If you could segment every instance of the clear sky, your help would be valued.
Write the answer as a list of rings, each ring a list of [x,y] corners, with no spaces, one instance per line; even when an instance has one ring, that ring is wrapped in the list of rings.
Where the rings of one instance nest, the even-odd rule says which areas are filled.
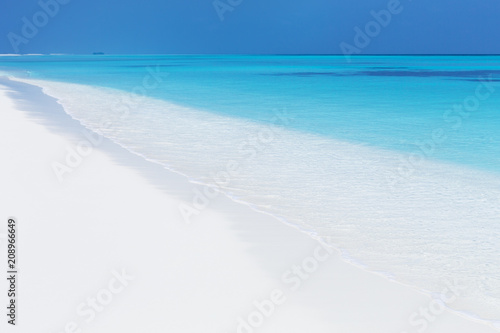
[[[79,53],[86,54],[98,51],[109,53],[229,53],[336,54],[344,52],[359,54],[456,53],[465,54],[500,53],[500,0],[400,0],[368,0],[215,0],[47,0],[0,0],[0,53]]]

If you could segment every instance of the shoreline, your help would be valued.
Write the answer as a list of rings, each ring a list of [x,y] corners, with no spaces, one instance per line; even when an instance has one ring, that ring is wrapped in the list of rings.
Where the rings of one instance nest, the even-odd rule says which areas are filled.
[[[196,235],[199,241],[208,246],[213,244],[205,238],[207,234],[220,241],[220,232],[225,237],[218,254],[230,252],[236,247],[238,256],[231,257],[231,262],[247,268],[252,268],[246,278],[231,280],[223,279],[210,281],[215,284],[231,289],[237,293],[243,288],[254,285],[254,280],[261,281],[247,301],[239,305],[248,310],[226,316],[227,321],[236,323],[225,328],[235,332],[237,324],[235,318],[247,315],[252,309],[253,298],[262,299],[277,287],[284,289],[280,278],[294,262],[298,262],[310,257],[317,245],[311,238],[277,221],[236,203],[227,198],[218,197],[193,226],[186,225],[173,213],[179,200],[190,201],[192,186],[183,176],[168,173],[162,166],[147,162],[103,137],[102,142],[62,186],[70,197],[85,198],[88,194],[95,195],[95,189],[86,188],[86,195],[82,196],[71,187],[76,184],[83,186],[82,181],[96,185],[94,177],[100,166],[105,165],[113,174],[118,169],[120,174],[133,178],[136,186],[150,195],[151,201],[160,206],[149,206],[155,213],[166,214],[162,212],[163,200],[171,208],[166,220],[175,220],[169,231],[184,232],[190,236]],[[386,332],[394,329],[389,326],[406,322],[407,316],[395,315],[405,308],[409,314],[417,310],[419,306],[408,308],[407,303],[428,304],[430,300],[425,296],[367,271],[363,271],[346,262],[340,260],[337,254],[317,273],[321,283],[310,281],[307,285],[309,291],[296,294],[301,301],[284,305],[294,315],[278,320],[278,313],[270,317],[269,327],[267,321],[259,330],[272,332],[277,327],[282,330],[286,327],[287,332],[303,331],[304,328],[316,328],[318,332],[336,329],[347,329],[351,332],[364,332],[368,328],[373,332]],[[36,128],[43,134],[48,135],[47,127],[54,131],[52,140],[59,142],[59,149],[66,144],[75,145],[82,139],[82,131],[87,130],[66,113],[58,114],[63,108],[52,99],[52,105],[38,106],[39,110],[34,111],[39,100],[29,102],[28,98],[35,95],[35,91],[42,89],[23,87],[28,90],[23,93],[17,92],[17,108],[28,112],[29,117],[24,114],[13,118],[20,123],[29,122],[30,127]],[[483,325],[467,320],[458,319],[457,314],[443,313],[440,321],[441,325],[450,325],[450,331],[459,332],[490,332],[494,331]],[[199,249],[191,249],[191,253],[174,256],[173,261],[182,262],[190,261],[189,266],[198,262]],[[375,294],[381,291],[384,295],[372,296],[368,305],[351,298],[363,299],[363,293],[359,294],[359,289],[366,288],[367,284],[372,287],[364,292]],[[50,181],[34,189],[39,194],[49,188],[51,192],[57,192],[59,184]],[[172,283],[172,285],[159,291],[170,296],[180,284]],[[312,315],[303,328],[298,321],[302,312]],[[55,209],[58,205],[41,197],[41,202],[47,205],[47,209]],[[160,270],[163,263],[147,260],[153,270]],[[29,163],[31,156],[16,156],[13,151],[14,159]],[[427,332],[447,332],[448,328],[441,330],[436,326],[431,325]],[[336,316],[343,324],[329,318],[333,309],[339,311]],[[126,225],[130,229],[136,221],[123,216]],[[310,311],[312,307],[322,313],[321,320],[312,320],[319,315]],[[176,239],[176,235],[170,235],[170,241],[183,248]],[[14,150],[26,150],[27,139],[23,145],[14,147]],[[343,276],[340,286],[335,284],[334,277]],[[363,324],[357,321],[366,315],[371,319]],[[126,236],[133,239],[133,228],[125,232]],[[191,273],[198,274],[205,271],[192,267]],[[270,249],[279,252],[280,256],[270,255]],[[172,277],[173,282],[181,282],[186,290],[185,282]],[[414,328],[404,325],[398,332],[405,329],[410,331]],[[170,304],[163,302],[161,308],[171,308]],[[219,303],[215,308],[226,309],[225,305]],[[107,216],[111,218],[116,211],[108,211]],[[150,215],[154,221],[161,222],[155,215]],[[125,259],[130,257],[117,254],[117,258]],[[303,308],[302,304],[308,300],[309,307]],[[232,297],[228,297],[232,304],[238,304]],[[154,240],[159,241],[163,239],[156,234]],[[99,181],[106,182],[105,178],[96,177]],[[58,155],[57,151],[52,150],[49,154]],[[166,228],[153,223],[152,227]],[[45,111],[53,114],[40,116]],[[318,309],[318,304],[329,307]],[[58,225],[63,226],[65,221],[61,220]],[[128,211],[130,207],[123,207],[123,211]],[[73,216],[72,212],[67,212],[66,216]],[[86,223],[80,217],[77,222]],[[24,280],[32,279],[25,274]],[[402,301],[400,294],[407,295]],[[94,169],[87,165],[95,163]],[[119,189],[111,194],[118,195]],[[175,328],[182,331],[182,325]],[[93,173],[85,173],[86,168]],[[140,200],[141,196],[136,196],[135,200]],[[198,247],[198,242],[190,243]],[[31,260],[36,260],[33,252]],[[218,327],[213,332],[224,329]],[[18,175],[14,178],[19,179],[23,175]],[[122,225],[114,223],[115,228]],[[269,236],[270,231],[276,238]],[[116,202],[116,207],[120,207],[120,203]],[[40,140],[45,141],[42,134]],[[75,228],[79,226],[71,222]],[[266,249],[261,248],[263,242]],[[206,260],[214,260],[211,256]],[[210,297],[201,299],[207,301]],[[29,252],[25,248],[23,253]],[[283,265],[284,261],[290,265]],[[357,283],[351,284],[354,279]],[[280,240],[278,245],[276,239]]]

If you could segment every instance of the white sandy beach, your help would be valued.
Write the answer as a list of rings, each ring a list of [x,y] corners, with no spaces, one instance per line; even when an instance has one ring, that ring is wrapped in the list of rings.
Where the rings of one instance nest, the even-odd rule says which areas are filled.
[[[270,217],[221,197],[217,198],[188,225],[179,212],[179,205],[191,202],[194,186],[184,178],[132,154],[108,140],[96,137],[68,116],[54,99],[42,94],[40,88],[13,82],[3,78],[0,82],[0,139],[2,162],[0,176],[0,208],[2,220],[0,234],[6,234],[6,219],[13,215],[19,222],[19,288],[17,328],[7,325],[4,312],[0,326],[2,332],[50,333],[73,332],[97,333],[121,332],[286,333],[302,332],[321,333],[407,333],[418,332],[441,333],[486,333],[498,330],[443,309],[427,296],[409,287],[398,284],[343,262],[334,250],[321,246],[318,242]],[[64,162],[70,150],[78,152],[80,142],[90,142],[89,138],[96,140],[66,176],[60,183],[53,169],[54,162]],[[452,299],[455,285],[444,293]],[[5,253],[5,238],[0,238],[2,252]],[[8,288],[2,278],[1,295]]]

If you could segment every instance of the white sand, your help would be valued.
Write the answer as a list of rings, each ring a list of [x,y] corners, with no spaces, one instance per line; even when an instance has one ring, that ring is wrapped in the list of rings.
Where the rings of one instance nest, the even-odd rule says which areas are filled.
[[[413,325],[408,321],[411,314],[433,305],[430,298],[408,287],[394,283],[341,261],[335,252],[322,262],[327,253],[317,242],[280,222],[223,198],[218,198],[189,225],[184,223],[178,209],[180,203],[192,201],[193,185],[183,178],[131,154],[107,140],[99,144],[61,184],[52,170],[53,161],[64,162],[68,147],[75,149],[80,141],[85,140],[84,129],[63,112],[60,106],[37,88],[4,80],[0,81],[0,152],[2,157],[0,177],[0,234],[5,234],[7,217],[12,216],[18,218],[20,267],[17,328],[6,325],[5,305],[1,314],[0,332],[96,332],[176,332],[237,332],[288,333],[299,332],[386,333],[417,332],[426,325],[424,332],[497,332],[492,328],[445,311]],[[257,314],[254,302],[272,299],[279,303],[268,317]],[[291,266],[304,264],[311,272],[292,281]],[[122,270],[135,278],[121,283],[113,276]],[[238,326],[238,317],[248,322],[249,315],[258,328]],[[7,304],[5,280],[0,285],[1,304]],[[5,239],[1,239],[1,257],[5,259]],[[96,310],[91,310],[90,303],[95,298],[99,299]],[[290,289],[300,282],[298,290]]]

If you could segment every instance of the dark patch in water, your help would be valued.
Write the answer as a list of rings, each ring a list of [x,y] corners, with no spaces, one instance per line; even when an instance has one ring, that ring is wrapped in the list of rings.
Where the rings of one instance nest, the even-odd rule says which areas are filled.
[[[443,71],[421,70],[371,70],[367,71],[339,72],[302,72],[280,73],[263,74],[263,75],[280,76],[295,76],[300,77],[323,76],[348,77],[349,76],[368,76],[391,77],[437,77],[472,80],[470,79],[474,77],[476,82],[480,76],[481,77],[500,76],[500,70],[479,70],[457,71]],[[387,67],[383,69],[392,69],[395,67]],[[497,81],[497,78],[492,78],[492,81]]]
[[[409,70],[403,71],[363,71],[355,75],[378,76],[395,76],[418,77],[448,77],[459,78],[482,77],[491,75],[495,74],[500,75],[500,70],[480,70],[458,71],[437,71],[417,70],[413,71]]]

